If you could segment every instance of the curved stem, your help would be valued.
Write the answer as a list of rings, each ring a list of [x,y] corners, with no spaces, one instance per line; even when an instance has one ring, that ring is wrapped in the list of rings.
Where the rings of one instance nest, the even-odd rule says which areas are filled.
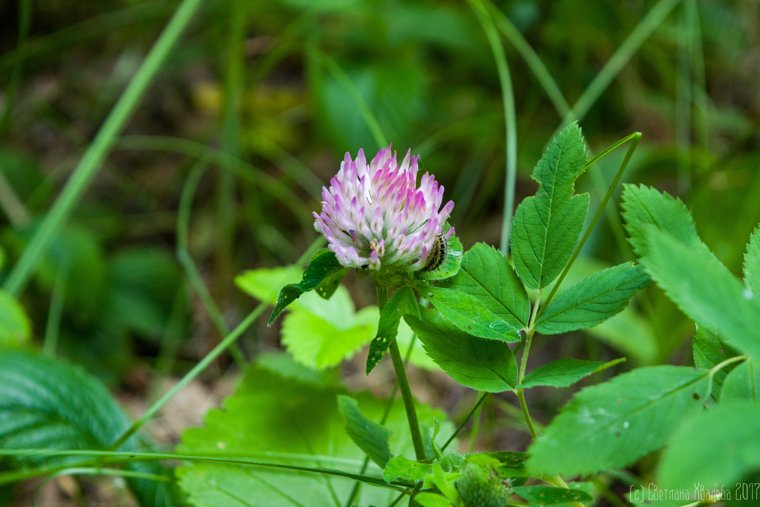
[[[405,364],[400,352],[396,339],[395,338],[390,343],[389,350],[395,372],[396,373],[398,386],[401,393],[410,429],[410,432],[414,447],[417,461],[425,459],[425,453],[415,406],[405,369]],[[387,287],[381,283],[376,283],[377,303],[381,312],[387,301]]]

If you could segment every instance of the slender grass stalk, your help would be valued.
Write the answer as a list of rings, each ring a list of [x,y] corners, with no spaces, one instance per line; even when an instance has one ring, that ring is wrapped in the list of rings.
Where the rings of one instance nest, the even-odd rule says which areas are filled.
[[[0,171],[0,205],[8,218],[9,222],[15,227],[20,227],[26,225],[29,221],[30,216],[25,204],[21,201],[8,181],[4,172]]]
[[[148,408],[141,417],[132,424],[108,449],[116,450],[122,445],[146,423],[173,397],[199,375],[247,330],[262,314],[268,305],[261,303],[252,310],[238,326],[234,329],[216,346],[205,356],[171,388]],[[302,264],[319,248],[323,245],[324,240],[320,236],[306,251],[296,263]]]
[[[211,295],[189,251],[189,228],[193,197],[205,171],[204,162],[199,161],[191,171],[183,186],[177,218],[177,240],[176,255],[193,289],[196,293],[209,316],[215,328],[221,337],[227,336],[230,331],[221,311]],[[229,352],[238,367],[242,370],[247,363],[244,355],[235,341],[230,347]]]
[[[229,464],[254,467],[277,469],[302,473],[303,472],[357,480],[377,486],[398,491],[406,491],[403,486],[387,482],[380,477],[362,475],[335,469],[320,467],[310,467],[280,463],[258,461],[245,458],[227,457],[200,454],[184,453],[136,452],[87,450],[20,449],[13,450],[0,449],[0,456],[35,456],[50,457],[55,456],[74,457],[78,456],[87,457],[99,457],[105,462],[156,461],[174,460],[195,462]],[[0,484],[6,484],[34,477],[38,475],[35,470],[20,470],[12,475],[3,475],[0,479]],[[65,465],[60,470],[68,468],[72,465]]]
[[[68,279],[70,264],[70,258],[65,257],[58,267],[52,292],[46,325],[43,343],[43,351],[46,355],[55,356],[60,332],[60,326],[65,298],[66,286]]]
[[[6,280],[5,290],[16,297],[23,289],[32,273],[36,268],[59,229],[63,225],[96,174],[116,141],[118,134],[122,130],[155,77],[175,44],[201,4],[201,0],[183,0],[180,5],[104,122],[93,141],[88,147],[69,180]]]
[[[654,32],[662,23],[681,0],[660,0],[647,14],[644,18],[629,35],[588,86],[573,107],[569,114],[565,117],[563,125],[575,120],[582,120],[597,100],[641,46]]]
[[[481,0],[467,0],[475,13],[484,31],[493,55],[500,82],[505,124],[505,155],[506,173],[504,191],[504,201],[500,245],[500,249],[504,256],[508,256],[510,235],[514,210],[517,167],[517,128],[514,98],[508,62],[493,20]]]
[[[544,90],[547,96],[552,103],[561,118],[565,118],[570,112],[570,107],[555,81],[549,72],[541,59],[507,16],[491,3],[487,2],[488,11],[495,22],[498,28],[523,59],[533,73],[537,80]]]
[[[630,142],[628,150],[614,178],[601,202],[599,204],[589,224],[585,230],[580,240],[573,251],[572,255],[560,274],[539,311],[538,317],[552,300],[581,251],[603,214],[607,204],[618,186],[633,154],[640,141],[642,134],[639,132],[635,132],[610,146],[601,153],[586,163],[586,167],[589,167],[618,147],[626,143]]]
[[[482,393],[478,399],[476,403],[468,413],[466,417],[460,423],[455,430],[441,447],[441,452],[445,451],[448,446],[452,443],[462,430],[488,397],[489,393]]]
[[[696,0],[688,0],[685,5],[691,40],[693,83],[695,90],[694,94],[696,138],[699,144],[705,153],[710,153],[710,126],[708,96],[706,92],[706,80],[705,75],[704,52],[702,44],[702,32],[699,11],[699,5]]]
[[[675,119],[675,140],[678,148],[677,167],[677,187],[680,194],[686,193],[691,185],[692,159],[691,140],[692,124],[693,86],[693,49],[692,36],[690,32],[690,23],[687,12],[689,2],[684,2],[680,21],[678,57],[676,64],[676,96]]]

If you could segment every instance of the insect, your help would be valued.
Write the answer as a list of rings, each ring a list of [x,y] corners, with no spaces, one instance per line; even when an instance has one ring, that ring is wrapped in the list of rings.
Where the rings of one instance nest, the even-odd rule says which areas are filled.
[[[431,271],[437,269],[443,262],[447,254],[448,240],[442,233],[437,236],[427,260],[427,262],[423,269],[425,271]]]

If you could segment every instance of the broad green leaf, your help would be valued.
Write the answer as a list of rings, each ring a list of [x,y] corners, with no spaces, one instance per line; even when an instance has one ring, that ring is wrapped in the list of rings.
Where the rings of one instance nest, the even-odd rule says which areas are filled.
[[[467,462],[483,465],[488,464],[492,466],[502,475],[508,477],[525,477],[525,463],[528,458],[528,454],[524,452],[510,451],[493,451],[489,452],[474,453],[466,456]]]
[[[427,492],[423,492],[415,496],[415,502],[422,507],[451,507],[455,504],[453,504],[445,497],[439,494]]]
[[[662,193],[651,187],[625,184],[622,199],[623,216],[626,223],[626,228],[635,251],[640,257],[646,253],[645,239],[645,232],[651,225],[668,232],[675,238],[685,244],[691,244],[700,242],[693,219],[683,202],[665,193]]]
[[[247,270],[235,277],[235,283],[240,289],[255,298],[265,303],[272,305],[276,303],[279,292],[279,288],[285,285],[297,283],[301,278],[303,274],[303,270],[297,266],[285,266],[287,267],[266,268],[251,270]]]
[[[630,465],[643,456],[662,447],[681,422],[701,410],[709,390],[709,376],[707,371],[687,367],[658,366],[641,368],[619,376],[605,383],[581,390],[561,411],[529,449],[528,471],[535,474],[583,475]]]
[[[453,289],[441,287],[425,287],[422,296],[430,301],[443,318],[461,330],[471,335],[488,339],[507,342],[516,342],[520,340],[519,332],[499,316],[490,311],[480,300],[470,294]]]
[[[326,278],[316,286],[315,291],[319,296],[325,299],[330,299],[340,285],[347,271],[346,269],[341,269]]]
[[[636,266],[631,263],[625,263],[601,271],[560,293],[539,317],[536,328],[539,333],[547,335],[556,334],[592,327],[603,322],[623,310],[636,292],[648,283],[649,278],[641,266]]]
[[[513,492],[526,500],[532,505],[554,505],[563,503],[580,502],[589,502],[593,501],[593,497],[583,490],[577,489],[571,489],[547,486],[521,486],[512,488]]]
[[[518,274],[527,287],[538,289],[546,286],[557,277],[567,263],[578,240],[588,211],[589,203],[589,194],[581,194],[559,202],[541,195],[524,199],[515,213],[512,241],[514,263]]]
[[[391,343],[397,336],[399,324],[403,315],[409,313],[414,315],[418,314],[416,298],[413,291],[408,287],[402,287],[395,292],[381,310],[376,335],[370,344],[365,373],[369,374],[385,355],[386,352]]]
[[[760,400],[760,369],[755,360],[750,358],[737,366],[725,377],[720,396],[721,403],[733,400],[745,400],[756,401]]]
[[[388,429],[364,416],[361,412],[355,399],[345,395],[338,395],[338,408],[346,423],[345,429],[347,433],[357,446],[364,451],[371,460],[381,467],[385,467],[391,457],[388,441],[390,433]]]
[[[507,343],[481,339],[468,334],[439,319],[435,320],[429,313],[425,313],[425,320],[409,316],[404,318],[422,342],[428,355],[445,371],[460,384],[476,390],[490,392],[501,392],[512,389],[516,385],[517,367],[515,358]]]
[[[647,254],[640,260],[656,282],[685,314],[707,329],[721,336],[727,344],[744,353],[760,358],[760,298],[742,285],[702,242],[695,242],[688,245],[677,240],[667,232],[651,228],[646,233]]]
[[[558,275],[568,261],[582,229],[588,209],[589,198],[587,194],[573,196],[574,182],[585,168],[587,152],[585,142],[577,124],[573,123],[561,130],[550,142],[534,170],[531,177],[540,184],[536,195],[526,199],[519,205],[515,214],[512,236],[513,257],[517,273],[527,286],[534,289],[545,287]]]
[[[468,294],[478,299],[486,308],[516,329],[522,329],[527,326],[530,310],[530,303],[524,288],[509,263],[499,251],[484,243],[477,243],[463,255],[461,271],[449,282],[448,286],[460,292]]]
[[[352,357],[354,353],[370,341],[374,334],[378,318],[377,307],[371,306],[356,312],[347,289],[339,286],[332,298],[326,301],[315,293],[305,294],[291,309],[284,319],[282,327],[282,343],[296,361],[317,370],[335,366],[345,359]]]
[[[129,426],[129,420],[102,384],[85,372],[62,361],[33,353],[0,348],[0,405],[3,409],[0,419],[0,447],[4,449],[81,449],[104,450],[109,448]],[[167,484],[155,481],[128,479],[127,484],[143,506],[162,506],[175,505],[174,492]],[[23,466],[68,463],[73,465],[84,458],[68,457],[49,458],[37,457],[17,457],[16,462]],[[128,468],[134,471],[164,474],[163,468],[154,463],[128,462]],[[119,450],[134,450],[140,448],[138,437],[132,437]]]
[[[403,481],[413,483],[420,481],[431,471],[432,464],[417,461],[413,461],[403,456],[394,456],[386,463],[383,473],[383,477],[386,482],[399,481]]]
[[[686,420],[670,440],[669,444],[663,454],[658,470],[659,481],[663,488],[679,489],[692,491],[695,485],[708,490],[730,487],[750,473],[760,471],[760,433],[757,428],[760,417],[760,404],[748,401],[735,401],[721,404]]]
[[[696,331],[693,343],[693,357],[695,366],[701,368],[710,369],[721,362],[739,354],[729,347],[716,335],[705,328],[700,326],[696,326]],[[717,399],[724,381],[727,375],[736,365],[731,364],[715,372],[713,379],[714,383],[717,388],[712,395]]]
[[[21,305],[11,296],[4,291],[0,290],[0,346],[17,346],[22,345],[28,342],[31,336],[31,325],[29,319]]]
[[[583,360],[575,359],[560,359],[536,368],[526,375],[521,386],[524,388],[541,387],[568,387],[572,385],[586,377],[604,370],[625,361],[624,357],[607,362]]]
[[[406,359],[409,348],[412,347],[408,362],[419,368],[431,371],[441,371],[440,367],[428,356],[421,341],[416,336],[406,322],[402,320],[399,325],[398,332],[396,339],[403,356]]]
[[[364,454],[344,431],[345,422],[338,410],[337,395],[346,393],[341,388],[317,385],[299,381],[296,376],[283,377],[256,364],[246,370],[240,385],[232,396],[223,401],[223,408],[211,410],[205,417],[203,427],[187,429],[183,434],[179,451],[227,457],[245,457],[259,462],[289,464],[305,467],[319,467],[355,473],[361,470]],[[187,494],[190,503],[196,507],[292,507],[334,505],[336,497],[340,505],[344,505],[355,484],[354,480],[320,474],[259,467],[193,462],[178,468],[179,485]],[[413,456],[413,448],[402,403],[394,403],[384,426],[390,431],[389,448],[393,454]],[[388,505],[398,495],[396,491],[364,484],[355,500],[355,505]],[[386,407],[386,402],[363,393],[354,395],[367,419],[379,421]],[[443,421],[443,413],[417,404],[417,413],[423,425],[432,426],[435,418]],[[372,463],[364,473],[382,480],[378,468]],[[451,424],[446,424],[445,435],[451,430]]]
[[[300,282],[293,284],[288,284],[281,289],[273,310],[268,320],[268,325],[272,325],[277,318],[288,305],[305,293],[314,289],[327,279],[339,272],[343,269],[336,257],[334,253],[328,250],[322,250],[314,255],[306,269]]]
[[[743,267],[744,278],[747,285],[754,294],[760,297],[760,225],[751,234],[744,256]]]
[[[415,276],[420,279],[429,281],[438,280],[443,280],[448,279],[454,276],[460,271],[463,257],[463,246],[460,240],[457,236],[453,235],[447,240],[446,247],[446,251],[444,259],[440,266],[431,270],[423,270],[416,272]],[[447,231],[450,226],[443,228]]]

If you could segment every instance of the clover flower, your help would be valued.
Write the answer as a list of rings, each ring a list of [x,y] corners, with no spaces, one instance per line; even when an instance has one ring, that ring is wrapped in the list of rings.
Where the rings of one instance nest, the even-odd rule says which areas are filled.
[[[329,188],[322,187],[322,213],[314,213],[315,229],[325,235],[329,247],[343,266],[366,269],[414,272],[426,267],[431,256],[436,255],[436,249],[453,234],[453,227],[443,233],[443,227],[454,206],[453,201],[449,201],[441,208],[444,189],[431,174],[425,173],[417,187],[418,156],[412,156],[409,150],[401,165],[398,166],[396,153],[389,147],[380,150],[368,165],[363,150],[360,149],[354,161],[347,152],[337,174],[331,179]]]

